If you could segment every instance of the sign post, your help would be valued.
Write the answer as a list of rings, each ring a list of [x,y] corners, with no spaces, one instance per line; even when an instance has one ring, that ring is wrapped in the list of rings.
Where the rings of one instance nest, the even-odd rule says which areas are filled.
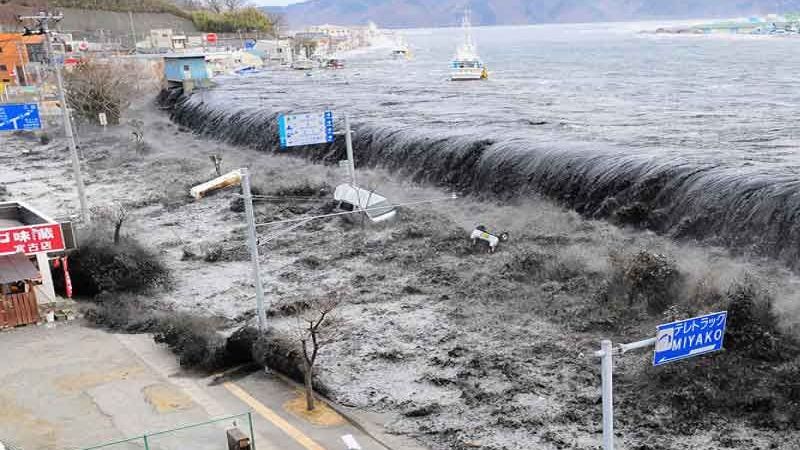
[[[330,110],[323,113],[286,115],[280,115],[278,119],[280,144],[283,147],[301,146],[334,142],[334,123],[333,114]]]
[[[656,366],[712,352],[718,351],[722,349],[728,312],[719,312],[695,318],[675,322],[658,326],[653,363]]]
[[[603,445],[603,450],[614,450],[613,370],[613,354],[622,355],[636,349],[655,346],[653,357],[653,365],[657,366],[717,351],[722,350],[727,318],[727,312],[720,312],[661,325],[657,326],[657,337],[628,344],[621,344],[615,349],[610,340],[601,340],[601,349],[595,352],[595,356],[601,358]]]
[[[0,131],[37,130],[42,128],[38,104],[34,103],[28,104],[6,104],[0,105]]]
[[[352,140],[352,132],[350,126],[349,120],[347,115],[344,116],[345,128],[345,136],[346,144],[347,160],[349,161],[348,168],[351,180],[351,186],[356,187],[355,163],[354,160]]]
[[[328,143],[334,142],[335,131],[333,114],[330,110],[323,113],[290,115],[281,115],[278,119],[280,144],[283,148],[294,146]],[[352,186],[356,186],[355,162],[353,152],[352,133],[348,116],[344,115],[344,122],[347,160],[339,163],[340,167],[347,167]]]

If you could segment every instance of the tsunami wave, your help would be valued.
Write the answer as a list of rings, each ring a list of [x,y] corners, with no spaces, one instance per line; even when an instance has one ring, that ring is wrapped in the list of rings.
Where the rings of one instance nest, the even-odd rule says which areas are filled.
[[[790,173],[773,171],[761,166],[728,166],[721,162],[700,162],[666,152],[662,155],[627,153],[595,143],[562,143],[557,147],[518,136],[488,137],[466,134],[421,132],[417,127],[376,125],[366,122],[355,124],[354,149],[359,166],[386,168],[416,181],[443,186],[476,196],[509,199],[538,195],[549,197],[589,218],[606,219],[617,224],[649,229],[672,237],[728,247],[739,253],[773,257],[795,268],[800,240],[800,181]],[[200,134],[234,144],[268,152],[280,152],[276,111],[216,108],[204,102],[201,95],[184,95],[180,88],[161,92],[158,103],[170,110],[172,120]],[[292,152],[315,162],[333,164],[346,157],[344,138],[338,137],[329,146],[297,147]]]

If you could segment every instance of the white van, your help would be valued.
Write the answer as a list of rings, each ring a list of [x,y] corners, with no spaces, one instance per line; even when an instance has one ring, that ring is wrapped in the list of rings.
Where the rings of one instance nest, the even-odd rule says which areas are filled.
[[[336,187],[334,194],[334,199],[338,204],[339,209],[345,211],[363,210],[373,223],[383,222],[391,219],[396,216],[396,211],[394,207],[390,205],[386,198],[372,191],[348,184],[342,184]]]

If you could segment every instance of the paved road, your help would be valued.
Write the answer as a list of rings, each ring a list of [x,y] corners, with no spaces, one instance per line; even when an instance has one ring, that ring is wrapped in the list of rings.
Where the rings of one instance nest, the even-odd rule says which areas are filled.
[[[87,327],[79,323],[59,324],[55,328],[31,327],[0,333],[0,350],[4,363],[0,365],[0,440],[7,440],[27,450],[64,450],[85,448],[130,437],[251,411],[254,417],[255,439],[258,450],[347,450],[342,435],[352,435],[364,450],[383,450],[384,446],[368,437],[330,410],[323,408],[313,418],[302,417],[302,397],[295,387],[278,378],[260,371],[239,379],[213,384],[209,378],[193,376],[181,371],[172,355],[145,335],[119,335]],[[148,443],[152,450],[175,450],[187,448],[188,443],[193,450],[220,450],[226,448],[225,430],[233,425],[233,419],[224,422],[152,437]],[[133,443],[119,444],[106,448],[112,450],[142,449],[142,440]],[[246,420],[239,418],[235,424],[247,431]],[[417,447],[392,445],[396,449],[408,449]]]

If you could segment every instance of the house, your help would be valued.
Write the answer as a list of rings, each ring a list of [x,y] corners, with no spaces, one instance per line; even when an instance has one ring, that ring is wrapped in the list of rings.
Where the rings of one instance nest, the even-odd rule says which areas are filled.
[[[206,86],[210,85],[210,75],[205,55],[201,54],[190,54],[170,54],[164,56],[164,75],[166,80],[171,84],[182,84],[186,81],[192,81],[195,86]]]
[[[173,34],[174,34],[172,29],[151,29],[150,32],[150,38],[149,40],[150,48],[157,49],[173,49]]]
[[[331,43],[331,37],[324,33],[314,32],[304,32],[295,34],[294,39],[294,44],[299,50],[301,55],[303,54],[310,58],[310,57],[317,56],[323,57],[329,52]]]
[[[23,36],[17,33],[0,33],[0,83],[16,85],[28,85],[34,83],[34,77],[29,69],[30,62],[38,62],[42,61],[44,57],[43,53],[44,37],[40,35],[28,36]],[[32,55],[36,59],[31,59]]]
[[[292,55],[292,39],[280,39],[278,40],[257,40],[255,47],[251,52],[259,56],[265,61],[283,64],[290,64],[293,62]]]
[[[50,255],[58,256],[68,248],[74,247],[74,239],[70,232],[65,233],[62,225],[22,202],[2,202],[0,206],[0,328],[34,323],[39,321],[39,303],[52,303],[57,302],[50,265]]]

